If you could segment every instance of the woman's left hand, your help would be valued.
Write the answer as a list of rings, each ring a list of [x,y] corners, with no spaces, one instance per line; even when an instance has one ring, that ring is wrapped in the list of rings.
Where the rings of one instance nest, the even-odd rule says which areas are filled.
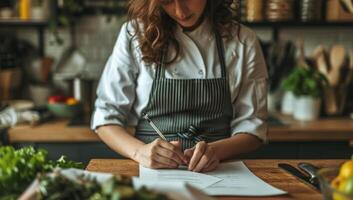
[[[196,145],[192,148],[184,150],[184,154],[189,160],[188,170],[196,172],[207,172],[216,169],[220,162],[216,154],[215,148],[212,146],[203,141],[196,143]]]

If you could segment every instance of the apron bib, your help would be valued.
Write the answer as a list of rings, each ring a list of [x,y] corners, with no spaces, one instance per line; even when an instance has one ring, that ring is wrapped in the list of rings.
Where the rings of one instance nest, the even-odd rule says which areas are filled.
[[[160,64],[157,66],[155,78],[154,78],[148,105],[143,110],[161,131],[168,141],[179,140],[181,143],[182,151],[192,147],[201,140],[208,142],[230,137],[230,121],[232,118],[232,108],[229,88],[229,84],[227,79],[222,38],[216,33],[216,38],[217,50],[222,72],[222,78],[204,79],[169,79],[165,78],[165,64],[164,59],[166,51],[162,53]],[[135,137],[145,143],[149,143],[159,137],[159,136],[145,119],[141,118],[136,128],[136,132]]]

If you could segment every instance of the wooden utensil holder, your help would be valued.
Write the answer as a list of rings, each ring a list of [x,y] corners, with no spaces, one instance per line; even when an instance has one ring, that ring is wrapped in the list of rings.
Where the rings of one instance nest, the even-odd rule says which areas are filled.
[[[8,100],[12,98],[14,90],[15,90],[20,86],[22,77],[22,72],[20,68],[16,68],[12,69],[0,70],[0,101],[3,100]]]
[[[330,22],[339,21],[353,21],[353,13],[351,13],[348,11],[344,10],[344,9],[339,1],[341,0],[328,0],[327,2],[326,17],[327,21],[332,21]]]

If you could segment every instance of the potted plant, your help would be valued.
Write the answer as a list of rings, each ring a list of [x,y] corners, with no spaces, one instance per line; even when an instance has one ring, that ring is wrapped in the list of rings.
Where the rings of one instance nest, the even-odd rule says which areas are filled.
[[[308,67],[296,67],[290,74],[287,79],[285,79],[282,86],[287,91],[292,92],[294,96],[293,111],[294,118],[300,120],[310,120],[317,119],[319,115],[320,111],[321,98],[325,87],[328,83],[326,77],[315,69]]]

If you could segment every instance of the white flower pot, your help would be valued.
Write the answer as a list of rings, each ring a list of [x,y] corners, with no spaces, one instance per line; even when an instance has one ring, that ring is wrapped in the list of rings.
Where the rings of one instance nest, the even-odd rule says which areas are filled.
[[[293,112],[294,101],[295,99],[293,92],[290,91],[286,91],[283,96],[281,104],[281,112],[282,114],[291,115]]]
[[[294,118],[298,120],[303,120],[305,121],[310,120],[314,120],[318,118],[320,113],[320,103],[321,103],[320,99],[316,99],[311,97],[305,96],[295,97],[295,108],[293,111]]]

